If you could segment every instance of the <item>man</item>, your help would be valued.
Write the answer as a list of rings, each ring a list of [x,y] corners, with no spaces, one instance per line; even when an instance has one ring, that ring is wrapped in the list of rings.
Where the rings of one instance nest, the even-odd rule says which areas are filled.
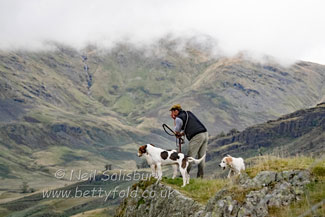
[[[179,104],[177,104],[172,106],[170,110],[171,112],[171,116],[174,120],[175,126],[175,131],[178,138],[185,134],[187,139],[189,140],[189,149],[187,155],[191,157],[196,157],[199,159],[205,155],[206,153],[208,141],[208,133],[206,128],[192,112],[188,111],[184,111]],[[198,170],[197,177],[203,178],[205,162],[205,159],[198,166]],[[190,164],[187,170],[190,173],[191,166]]]

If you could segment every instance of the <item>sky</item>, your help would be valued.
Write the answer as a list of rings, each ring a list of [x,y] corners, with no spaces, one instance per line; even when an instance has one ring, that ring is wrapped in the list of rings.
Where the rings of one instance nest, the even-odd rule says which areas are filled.
[[[254,57],[269,55],[284,61],[305,60],[325,64],[325,1],[316,0],[218,0],[92,0],[0,0],[0,49],[21,49],[34,50],[46,48],[46,42],[53,41],[66,44],[80,49],[88,44],[95,44],[105,47],[111,47],[115,42],[125,40],[137,43],[149,44],[160,38],[164,37],[168,34],[180,37],[187,37],[197,35],[207,35],[215,40],[219,48],[227,55],[234,55],[239,52],[248,52]]]

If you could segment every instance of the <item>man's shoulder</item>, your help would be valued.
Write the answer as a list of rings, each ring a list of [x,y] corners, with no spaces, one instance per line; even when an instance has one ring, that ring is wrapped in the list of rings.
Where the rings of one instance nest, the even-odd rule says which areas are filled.
[[[177,117],[177,118],[184,119],[182,118],[186,117],[186,113],[183,109],[182,112],[181,110]]]

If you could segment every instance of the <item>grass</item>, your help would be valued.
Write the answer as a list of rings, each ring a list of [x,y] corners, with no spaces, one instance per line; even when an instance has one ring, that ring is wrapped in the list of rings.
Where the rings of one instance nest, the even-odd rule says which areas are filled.
[[[271,217],[293,217],[301,215],[307,211],[311,209],[311,207],[325,199],[325,181],[320,181],[322,182],[316,182],[311,183],[306,186],[305,194],[302,196],[301,200],[293,202],[290,206],[281,207],[281,209],[273,207],[269,209],[269,213]],[[306,215],[306,217],[319,216],[325,216],[325,203],[323,203],[323,205],[314,211],[312,214]]]
[[[250,177],[254,177],[258,173],[262,171],[274,171],[278,172],[288,170],[309,170],[312,175],[314,180],[306,186],[304,195],[302,195],[301,200],[295,201],[291,204],[289,206],[281,207],[281,209],[277,207],[273,207],[269,208],[269,215],[272,217],[291,217],[298,216],[302,214],[311,209],[311,207],[325,199],[325,157],[315,158],[303,156],[299,156],[283,158],[274,156],[264,156],[250,159],[249,162],[255,165],[245,170]],[[315,212],[306,216],[325,216],[325,204],[318,208]],[[232,190],[240,190],[235,194],[239,202],[243,195],[241,193],[240,188],[234,188]]]
[[[291,157],[293,158],[280,159],[276,159],[270,160],[265,162],[262,166],[267,166],[267,164],[274,163],[274,160],[277,160],[279,168],[280,169],[285,166],[286,168],[295,169],[299,168],[302,169],[308,169],[314,177],[314,181],[306,186],[304,194],[299,201],[295,201],[288,206],[280,208],[270,207],[269,212],[271,217],[291,217],[298,216],[303,214],[309,210],[315,205],[325,200],[325,159],[324,157],[316,159],[309,157]],[[313,212],[306,215],[307,217],[318,216],[325,216],[325,202],[321,206]]]
[[[230,185],[228,189],[227,195],[231,196],[232,198],[233,199],[239,202],[239,203],[243,203],[245,201],[246,197],[247,194],[252,191],[257,191],[261,189],[259,188],[244,188],[240,186],[236,185]]]
[[[184,194],[203,204],[204,204],[221,189],[226,186],[227,180],[221,179],[213,179],[209,180],[205,179],[192,179],[190,180],[190,184],[186,185],[184,188],[180,188],[183,183],[182,178],[177,178],[173,179],[167,178],[164,177],[162,181],[164,183],[171,186],[172,187]]]
[[[191,179],[189,184],[182,188],[183,181],[182,178],[178,177],[174,179],[163,177],[162,182],[163,183],[168,185],[172,187],[187,196],[191,198],[200,203],[204,204],[221,189],[226,186],[227,180],[219,179],[210,179],[212,180],[204,179]],[[149,180],[145,181],[141,181],[137,183],[132,186],[132,189],[136,189],[137,187],[143,190],[144,190],[149,186],[155,183],[156,179],[152,178]],[[139,205],[144,202],[140,200],[138,205]]]
[[[9,211],[5,208],[0,207],[0,217],[4,217],[8,215],[10,212],[11,211]]]
[[[134,103],[132,98],[126,95],[123,96],[116,101],[114,107],[118,112],[127,114],[131,112],[135,104]]]
[[[92,210],[80,213],[72,216],[73,217],[106,217],[110,216],[109,213],[109,208],[100,208],[98,209]]]
[[[248,159],[249,164],[253,164],[253,166],[246,169],[246,173],[251,177],[255,177],[259,172],[264,171],[273,171],[278,172],[288,170],[305,170],[307,169],[312,172],[312,174],[318,177],[324,177],[325,171],[325,158],[315,158],[303,156],[299,156],[284,158],[273,156],[269,155],[265,156]]]
[[[246,169],[246,173],[252,178],[262,171],[275,171],[277,172],[289,170],[304,170],[306,169],[310,171],[315,181],[307,187],[307,191],[311,192],[310,195],[312,201],[311,204],[314,202],[320,201],[319,198],[325,198],[325,158],[320,158],[316,159],[311,157],[299,156],[284,158],[273,156],[265,156],[261,157],[256,157],[247,160],[254,165]],[[239,202],[243,202],[249,192],[258,189],[244,189],[239,186],[232,184],[226,179],[191,179],[190,184],[181,189],[182,182],[181,178],[172,179],[164,177],[162,181],[164,183],[171,186],[187,196],[199,202],[204,204],[222,188],[226,188],[231,196]],[[319,188],[320,192],[315,192],[312,190]],[[297,206],[303,206],[298,204]]]
[[[7,203],[1,204],[0,209],[0,216],[8,216],[5,214],[10,214],[13,216],[29,216],[33,214],[40,216],[70,216],[78,214],[83,214],[79,216],[113,216],[115,211],[116,205],[114,205],[118,202],[119,198],[108,198],[108,201],[104,201],[105,197],[101,198],[96,193],[95,197],[74,198],[73,196],[71,198],[43,198],[41,191],[32,195],[29,195],[14,201]],[[89,190],[89,191],[96,187],[97,189],[101,188],[104,190],[109,191],[113,189],[118,186],[122,189],[126,189],[132,182],[121,180],[122,181],[112,182],[98,181],[92,182],[92,186],[87,182],[82,182],[67,186],[58,188],[55,189],[62,189],[70,191],[72,195],[76,194],[75,193],[76,186],[78,186],[78,189],[84,191]],[[102,211],[98,209],[102,208],[108,208]],[[95,212],[87,212],[91,210]]]
[[[137,187],[143,190],[144,190],[149,186],[155,183],[156,181],[156,179],[152,178],[149,180],[144,180],[139,182],[132,185],[132,190],[135,190]]]

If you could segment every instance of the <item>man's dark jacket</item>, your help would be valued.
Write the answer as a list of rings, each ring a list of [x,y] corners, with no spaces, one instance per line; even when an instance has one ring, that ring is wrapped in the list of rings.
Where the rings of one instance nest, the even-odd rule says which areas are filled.
[[[188,111],[187,110],[187,114],[184,110],[180,110],[180,111],[177,117],[179,118],[183,121],[183,125],[181,130],[184,130],[185,126],[186,127],[185,131],[184,131],[187,139],[190,140],[196,135],[203,132],[207,132],[207,130],[206,128],[192,112]],[[188,120],[186,125],[187,115],[188,113]]]

